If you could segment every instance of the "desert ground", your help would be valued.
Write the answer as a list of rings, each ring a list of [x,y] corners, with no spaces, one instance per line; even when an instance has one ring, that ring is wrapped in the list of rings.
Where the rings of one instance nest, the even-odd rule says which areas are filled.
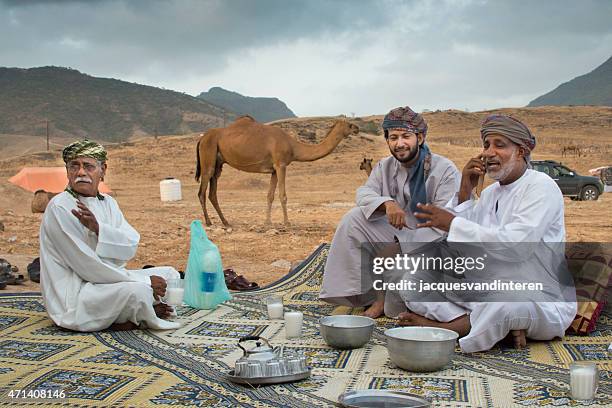
[[[287,175],[289,225],[283,225],[280,203],[275,199],[272,215],[273,226],[265,226],[264,222],[269,175],[240,172],[225,165],[219,181],[219,203],[232,228],[224,230],[212,206],[208,205],[214,226],[206,228],[209,237],[220,249],[224,265],[260,284],[270,283],[281,277],[322,243],[331,241],[336,226],[343,214],[353,206],[355,189],[366,181],[366,174],[358,168],[364,156],[378,160],[388,155],[388,149],[383,137],[375,132],[383,116],[361,118],[347,118],[360,126],[363,132],[342,141],[331,154],[317,161],[290,164]],[[108,175],[106,179],[127,219],[142,235],[137,255],[127,267],[138,268],[146,264],[169,265],[185,271],[189,250],[189,229],[191,221],[204,218],[197,196],[199,184],[194,180],[197,134],[132,140],[125,143],[109,145]],[[581,174],[588,174],[588,169],[612,164],[612,107],[543,107],[538,108],[504,109],[494,111],[513,114],[528,124],[536,136],[538,145],[533,153],[533,159],[549,159],[561,161]],[[57,144],[52,144],[51,152],[45,152],[45,138],[31,138],[19,146],[0,142],[0,219],[5,229],[0,228],[0,256],[26,272],[26,266],[39,252],[38,234],[42,214],[31,214],[30,205],[33,194],[9,183],[7,179],[26,166],[63,166]],[[433,152],[449,157],[461,169],[467,160],[480,152],[479,124],[488,112],[437,111],[424,113],[429,125],[427,140]],[[598,201],[582,202],[565,198],[565,216],[568,241],[609,241],[612,236],[612,193],[601,195]],[[299,118],[274,123],[306,142],[320,141],[336,118],[321,118]],[[182,183],[182,201],[165,203],[160,201],[159,182],[166,177],[177,177]],[[582,146],[583,156],[561,157],[561,147],[571,144]],[[20,286],[10,286],[5,290],[38,291],[36,283],[27,282]]]

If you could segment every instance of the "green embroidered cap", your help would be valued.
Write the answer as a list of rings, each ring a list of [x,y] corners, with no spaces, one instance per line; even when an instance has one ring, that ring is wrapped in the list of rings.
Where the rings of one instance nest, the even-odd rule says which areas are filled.
[[[75,141],[64,148],[62,154],[64,162],[67,163],[71,160],[81,157],[90,157],[103,162],[107,160],[107,153],[103,146],[96,142],[85,139],[83,140]]]

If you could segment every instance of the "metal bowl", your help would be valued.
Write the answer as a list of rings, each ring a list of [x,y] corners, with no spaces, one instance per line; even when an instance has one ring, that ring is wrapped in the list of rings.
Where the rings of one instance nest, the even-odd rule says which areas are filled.
[[[319,321],[321,334],[327,344],[335,348],[342,349],[347,349],[360,348],[368,342],[375,327],[375,320],[365,316],[343,315],[335,315],[321,318]]]
[[[427,399],[421,398],[401,391],[374,389],[350,391],[339,396],[339,403],[343,406],[349,408],[427,408],[431,407],[431,401]]]
[[[456,341],[459,335],[454,331],[441,328],[431,327],[397,327],[385,331],[385,335],[387,339],[387,348],[391,361],[397,366],[406,370],[416,372],[425,372],[436,371],[441,369],[450,362],[454,354]]]

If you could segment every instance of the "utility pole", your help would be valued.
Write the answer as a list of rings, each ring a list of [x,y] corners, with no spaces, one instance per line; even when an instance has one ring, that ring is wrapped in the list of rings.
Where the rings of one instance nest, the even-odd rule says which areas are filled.
[[[49,151],[49,122],[50,121],[46,120],[46,137],[47,151]]]

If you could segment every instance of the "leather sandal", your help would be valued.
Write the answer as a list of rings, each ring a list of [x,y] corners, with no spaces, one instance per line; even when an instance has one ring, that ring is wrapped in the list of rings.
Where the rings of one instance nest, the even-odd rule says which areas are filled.
[[[236,278],[238,276],[232,268],[228,268],[223,271],[225,280],[226,282],[227,283],[232,280]]]
[[[243,275],[240,275],[235,278],[231,280],[228,286],[228,289],[240,291],[247,291],[252,290],[259,289],[259,285],[257,283],[248,281]]]
[[[12,274],[9,275],[5,277],[6,281],[6,284],[11,285],[16,285],[20,284],[24,282],[24,276],[21,274],[18,275]]]
[[[226,285],[230,290],[245,291],[259,289],[259,285],[257,283],[248,281],[243,275],[237,275],[232,268],[224,269],[224,274]]]
[[[31,263],[27,265],[27,269],[29,280],[38,283],[40,283],[40,260],[37,256]]]

